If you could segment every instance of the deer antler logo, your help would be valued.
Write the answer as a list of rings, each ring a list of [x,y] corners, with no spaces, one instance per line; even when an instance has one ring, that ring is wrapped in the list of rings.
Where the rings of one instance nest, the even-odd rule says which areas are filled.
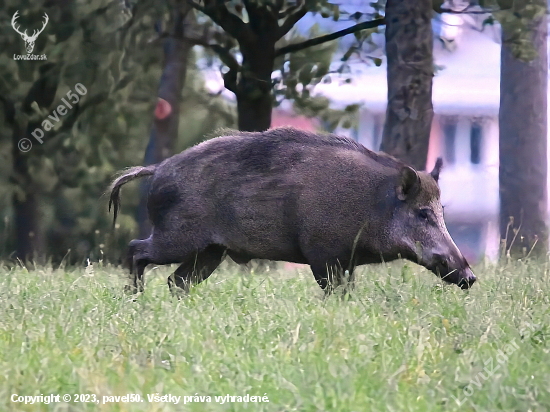
[[[22,39],[25,41],[25,45],[26,49],[29,54],[34,50],[35,42],[39,34],[43,31],[49,20],[48,14],[44,13],[44,20],[42,28],[39,30],[35,30],[31,36],[27,35],[27,29],[23,32],[19,31],[19,26],[16,26],[16,21],[19,16],[18,15],[19,11],[16,11],[13,17],[11,22],[12,26],[17,33],[21,35]]]

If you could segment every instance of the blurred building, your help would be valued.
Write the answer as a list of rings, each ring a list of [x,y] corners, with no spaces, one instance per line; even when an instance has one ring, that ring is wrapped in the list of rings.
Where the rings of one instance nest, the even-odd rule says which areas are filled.
[[[499,84],[500,80],[500,28],[496,26],[483,26],[484,16],[443,15],[433,22],[434,32],[434,58],[437,69],[433,84],[433,101],[435,114],[432,126],[427,169],[432,169],[437,157],[443,156],[444,166],[440,181],[447,225],[453,238],[468,259],[474,261],[484,256],[493,259],[497,257],[499,244],[498,139]],[[336,107],[354,103],[361,103],[358,127],[351,130],[339,129],[336,133],[350,136],[371,150],[379,150],[384,124],[387,96],[386,64],[383,55],[383,34],[375,36],[374,43],[381,47],[372,51],[375,57],[383,57],[382,66],[369,65],[362,61],[351,61],[349,65],[351,72],[346,75],[334,75],[329,83],[319,84],[314,91],[329,97]],[[279,126],[290,116],[284,112],[276,112],[273,119]],[[313,23],[323,25],[323,19],[313,19],[303,22],[304,28]],[[346,83],[345,78],[352,78],[351,83]],[[342,44],[343,51],[349,44]]]
[[[440,179],[446,222],[453,238],[468,259],[475,262],[484,256],[495,260],[499,249],[498,120],[500,89],[500,25],[482,25],[487,16],[478,14],[470,15],[442,14],[432,20],[434,36],[434,58],[436,69],[433,85],[434,120],[432,126],[427,166],[430,171],[439,155],[444,158],[444,167]],[[351,129],[339,129],[335,132],[353,138],[372,150],[378,150],[381,142],[387,101],[387,85],[383,29],[363,49],[362,55],[349,60],[345,73],[331,75],[330,82],[322,82],[315,87],[313,94],[319,93],[330,98],[333,107],[344,107],[349,104],[361,103],[357,128]],[[298,32],[305,36],[315,24],[324,32],[336,31],[373,17],[367,13],[350,17],[357,10],[366,10],[362,0],[341,0],[341,9],[348,11],[347,17],[336,22],[317,15],[307,15],[295,26]],[[273,112],[273,127],[288,125],[310,130],[322,128],[322,124],[316,120],[297,116],[292,111],[292,104],[286,101]],[[347,36],[339,40],[339,49],[334,60],[334,70],[341,65],[339,59],[354,42],[354,36]],[[210,88],[214,90],[224,89],[218,74]],[[376,68],[371,58],[380,58],[383,64]],[[232,99],[231,93],[224,91]]]

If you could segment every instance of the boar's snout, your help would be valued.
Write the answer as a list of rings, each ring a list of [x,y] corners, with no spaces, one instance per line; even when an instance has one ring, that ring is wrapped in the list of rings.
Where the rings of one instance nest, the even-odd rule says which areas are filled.
[[[464,290],[470,288],[476,280],[476,277],[472,271],[468,266],[467,268],[463,270],[463,275],[462,273],[461,279],[458,284],[459,287]]]
[[[455,284],[464,290],[469,288],[476,282],[476,277],[470,268],[465,258],[459,259],[459,264],[452,264],[449,259],[442,255],[434,255],[434,257],[436,262],[434,266],[430,268],[435,274],[439,276],[445,281],[449,283]]]

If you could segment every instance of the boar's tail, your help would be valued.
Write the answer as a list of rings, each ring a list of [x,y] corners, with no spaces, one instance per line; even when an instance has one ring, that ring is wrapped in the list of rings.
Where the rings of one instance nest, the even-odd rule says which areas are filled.
[[[120,192],[121,186],[137,178],[145,176],[153,175],[156,169],[157,165],[151,165],[146,167],[140,166],[131,168],[126,170],[123,175],[120,176],[113,181],[110,187],[110,193],[111,191],[109,202],[109,211],[111,211],[111,206],[113,206],[114,217],[113,221],[113,225],[115,224],[120,206]]]

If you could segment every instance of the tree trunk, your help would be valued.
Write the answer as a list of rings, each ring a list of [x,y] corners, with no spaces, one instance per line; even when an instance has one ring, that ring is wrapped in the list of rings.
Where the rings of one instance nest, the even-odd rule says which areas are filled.
[[[386,30],[385,34],[386,42],[388,94],[388,103],[381,150],[402,160],[419,170],[423,170],[426,165],[433,112],[432,98],[433,60],[433,39],[431,21],[433,3],[429,0],[388,0],[386,4]]]
[[[276,39],[269,34],[258,33],[256,41],[246,44],[241,44],[241,50],[243,54],[243,68],[240,80],[237,85],[235,93],[237,98],[238,120],[238,128],[242,131],[266,131],[271,125],[272,107],[273,101],[272,93],[271,76],[274,67],[275,55],[275,45]]]
[[[42,197],[41,188],[35,181],[31,171],[32,157],[38,148],[32,149],[37,140],[30,134],[42,125],[40,121],[27,121],[22,119],[33,114],[32,103],[36,103],[40,108],[49,112],[51,106],[54,101],[59,82],[59,72],[57,64],[51,62],[40,65],[38,70],[40,75],[30,88],[22,103],[19,107],[7,97],[0,98],[4,103],[4,108],[7,122],[12,126],[12,147],[13,169],[11,179],[16,185],[12,200],[16,235],[16,257],[25,262],[33,260],[38,263],[45,263],[45,243],[44,234],[41,223],[42,215],[40,204]],[[17,110],[21,110],[24,114],[18,115]]]
[[[19,196],[14,196],[13,205],[15,212],[15,217],[16,237],[17,241],[16,246],[16,255],[21,261],[26,262],[33,261],[38,262],[42,262],[44,257],[44,251],[43,232],[40,225],[40,211],[37,200],[37,195],[27,192],[23,198],[19,198]]]
[[[265,131],[271,126],[272,108],[272,98],[271,91],[267,92],[259,91],[257,97],[250,97],[245,93],[238,93],[237,96],[238,122],[238,129],[242,131]]]
[[[32,177],[29,173],[29,160],[31,153],[23,152],[20,148],[26,146],[21,144],[26,138],[29,141],[34,141],[30,133],[36,127],[40,127],[40,123],[32,124],[28,124],[26,132],[23,132],[21,127],[16,121],[13,127],[13,147],[12,151],[13,159],[13,177],[17,184],[17,188],[14,193],[12,201],[15,216],[14,220],[16,233],[16,257],[25,262],[29,262],[34,261],[38,263],[43,263],[45,250],[43,231],[40,223],[41,219],[41,211],[39,205],[39,197],[38,188],[33,183]]]
[[[164,48],[165,59],[164,68],[159,87],[157,105],[155,109],[153,124],[148,145],[145,152],[144,165],[148,165],[158,163],[173,155],[175,142],[178,136],[179,115],[181,93],[183,88],[187,69],[189,51],[193,45],[183,40],[184,32],[184,23],[191,6],[185,5],[185,10],[178,10],[175,14],[175,22],[174,33],[165,41]],[[147,212],[147,198],[150,183],[147,178],[140,184],[140,202],[137,213],[137,219],[139,226],[139,238],[148,238],[151,228]]]
[[[545,256],[548,250],[547,203],[547,79],[548,71],[547,48],[547,20],[545,16],[533,22],[529,29],[532,33],[533,45],[539,55],[533,61],[525,62],[514,59],[504,31],[501,53],[501,73],[499,127],[500,131],[499,146],[500,167],[499,172],[500,194],[500,226],[502,245],[511,256],[520,257],[529,254]]]

